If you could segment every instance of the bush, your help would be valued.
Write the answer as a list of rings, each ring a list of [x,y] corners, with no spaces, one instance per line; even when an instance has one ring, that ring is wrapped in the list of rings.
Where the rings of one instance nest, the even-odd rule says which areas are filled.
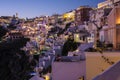
[[[19,38],[21,39],[17,39],[9,42],[5,41],[2,41],[0,44],[0,80],[29,80],[32,76],[30,74],[31,70],[32,72],[34,67],[35,66],[35,65],[36,64],[32,65],[32,61],[30,61],[29,57],[24,51],[19,48],[22,48],[27,42],[28,41],[30,40],[27,38]]]
[[[111,44],[107,44],[107,48],[113,48],[113,44],[109,43]]]
[[[97,50],[93,48],[89,48],[86,50],[84,51],[91,52],[96,52]]]

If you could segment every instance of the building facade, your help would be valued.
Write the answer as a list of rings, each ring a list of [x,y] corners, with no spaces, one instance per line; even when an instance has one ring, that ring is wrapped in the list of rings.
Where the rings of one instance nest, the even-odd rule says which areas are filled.
[[[107,0],[98,4],[98,8],[110,8],[110,7],[114,7],[114,5],[118,5],[119,2],[120,2],[120,0]],[[113,5],[113,4],[115,4]]]
[[[83,25],[85,21],[89,21],[89,16],[90,18],[89,11],[93,9],[87,6],[82,6],[80,7],[75,10],[75,21],[77,24],[78,25]]]
[[[111,12],[108,16],[108,31],[107,35],[108,33],[108,38],[109,42],[113,44],[114,49],[120,49],[120,6],[115,6]]]
[[[67,12],[63,14],[63,20],[66,22],[64,23],[68,23],[74,21],[75,21],[75,10],[74,10]]]
[[[89,12],[90,14],[90,19],[88,23],[87,24],[88,30],[91,34],[91,40],[92,38],[95,43],[96,46],[96,41],[98,40],[102,42],[109,42],[107,41],[108,39],[108,33],[106,29],[108,28],[108,22],[107,17],[111,11],[113,9],[111,8],[106,7],[102,8],[95,8]],[[99,35],[96,34],[99,33]]]

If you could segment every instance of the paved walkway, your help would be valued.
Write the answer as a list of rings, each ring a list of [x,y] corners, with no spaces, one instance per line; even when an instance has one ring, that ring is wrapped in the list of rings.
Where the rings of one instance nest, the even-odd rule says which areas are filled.
[[[106,62],[105,61],[101,56],[102,55],[98,52],[86,52],[86,61],[87,75],[87,80],[91,80],[96,76],[111,66],[111,65]],[[112,61],[116,62],[120,60],[120,52],[103,52],[103,55]]]
[[[103,52],[103,55],[110,56],[120,56],[120,52],[116,51],[117,52],[113,51],[115,52]],[[86,56],[100,56],[102,55],[98,52],[85,52],[86,54]]]

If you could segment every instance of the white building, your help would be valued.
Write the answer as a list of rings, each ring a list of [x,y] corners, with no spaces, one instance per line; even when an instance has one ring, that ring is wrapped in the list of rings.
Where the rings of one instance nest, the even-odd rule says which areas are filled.
[[[88,25],[86,25],[88,28],[88,30],[91,34],[90,40],[91,38],[93,42],[94,41],[96,45],[96,40],[98,40],[98,39],[102,42],[106,41],[107,38],[105,36],[105,32],[104,28],[105,30],[108,26],[107,20],[107,16],[108,16],[112,9],[110,8],[97,8],[90,11],[90,22],[85,23]],[[98,37],[97,32],[98,31],[99,31],[99,35]],[[99,30],[98,29],[98,28],[102,28]]]
[[[98,4],[98,8],[108,8],[113,7],[113,4],[120,2],[120,0],[107,0]]]

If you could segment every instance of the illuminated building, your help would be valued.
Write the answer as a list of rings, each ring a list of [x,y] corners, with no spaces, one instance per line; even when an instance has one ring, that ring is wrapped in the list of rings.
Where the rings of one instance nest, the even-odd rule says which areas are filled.
[[[61,18],[61,15],[57,14],[54,14],[51,16],[55,23],[61,20],[62,16]]]
[[[74,11],[67,12],[63,14],[63,19],[70,22],[75,20],[75,11],[73,10]]]
[[[83,25],[85,21],[89,21],[89,11],[93,9],[91,8],[86,6],[82,6],[80,7],[75,10],[75,21],[77,24],[78,25]]]
[[[113,4],[112,3],[110,0],[107,0],[98,4],[98,8],[109,7]]]
[[[48,22],[48,16],[43,16],[45,15],[38,17],[37,17],[33,19],[35,23],[39,23],[43,24]]]
[[[120,0],[107,0],[98,4],[98,8],[108,8],[113,7],[113,3],[114,5],[118,5],[120,2]]]
[[[91,37],[95,43],[96,46],[96,40],[98,39],[102,42],[106,41],[107,43],[108,41],[108,36],[106,30],[107,27],[108,29],[108,22],[107,17],[111,11],[113,9],[111,8],[97,8],[95,9],[94,9],[89,12],[90,14],[90,21],[95,21],[95,24],[91,22],[87,24],[88,28],[88,30],[91,34]],[[97,28],[98,30],[97,26],[100,27],[102,27],[101,31],[100,29],[99,32],[99,36],[97,36]],[[109,40],[111,40],[110,38]]]
[[[114,7],[110,14],[108,16],[108,26],[107,33],[108,31],[107,35],[108,33],[108,37],[109,43],[110,41],[113,45],[114,49],[120,49],[120,6],[115,6],[117,7]]]
[[[48,19],[48,23],[50,24],[54,24],[55,23],[55,19],[54,16],[50,16]]]
[[[12,16],[1,16],[0,18],[0,22],[10,23],[10,22],[12,18]]]

